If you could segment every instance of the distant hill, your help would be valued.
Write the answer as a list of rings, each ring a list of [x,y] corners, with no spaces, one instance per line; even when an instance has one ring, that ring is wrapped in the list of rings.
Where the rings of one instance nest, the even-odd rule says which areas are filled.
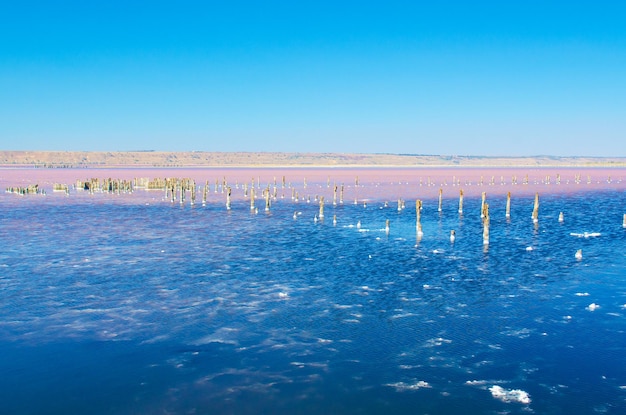
[[[314,153],[248,152],[175,152],[148,151],[107,152],[55,151],[0,151],[0,165],[9,166],[31,166],[55,168],[66,167],[245,167],[280,167],[284,166],[317,167],[386,167],[448,166],[471,167],[512,167],[583,166],[596,167],[601,166],[626,167],[626,157],[566,157],[550,156],[516,157],[457,156],[402,154]]]

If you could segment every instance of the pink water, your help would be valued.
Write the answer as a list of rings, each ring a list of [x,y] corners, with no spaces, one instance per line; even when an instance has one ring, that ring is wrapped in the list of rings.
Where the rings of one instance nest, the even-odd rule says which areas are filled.
[[[473,197],[485,192],[490,196],[505,195],[508,191],[514,196],[538,193],[549,194],[626,188],[626,168],[620,168],[168,168],[62,169],[0,168],[0,187],[21,187],[37,184],[51,195],[53,184],[58,183],[72,185],[78,180],[85,181],[92,178],[130,180],[137,178],[190,178],[195,180],[200,190],[207,182],[211,193],[215,193],[216,182],[220,190],[224,181],[233,188],[233,200],[242,197],[244,184],[250,185],[253,181],[258,188],[275,187],[282,197],[292,197],[295,190],[301,199],[321,195],[332,199],[335,184],[338,188],[338,198],[343,185],[345,201],[377,199],[385,200],[408,199],[436,199],[441,188],[443,198],[458,198],[461,189],[465,196]],[[154,198],[160,191],[145,192]]]

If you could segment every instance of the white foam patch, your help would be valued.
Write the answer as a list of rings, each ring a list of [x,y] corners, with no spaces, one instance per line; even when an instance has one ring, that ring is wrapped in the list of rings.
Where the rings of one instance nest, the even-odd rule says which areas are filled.
[[[591,303],[590,305],[585,308],[590,311],[595,311],[595,310],[600,308],[600,305],[599,305],[595,303]]]
[[[587,292],[578,292],[574,295],[579,296],[589,296],[589,293]]]
[[[498,399],[506,403],[518,402],[526,405],[531,403],[530,395],[526,392],[522,390],[518,389],[506,390],[500,386],[495,385],[491,387],[490,386],[489,390],[494,398]]]
[[[430,339],[425,342],[425,346],[428,347],[434,347],[441,346],[444,344],[448,344],[452,343],[452,340],[447,339],[439,337],[440,338],[436,338]]]
[[[570,233],[571,236],[579,237],[580,238],[584,238],[597,237],[601,236],[601,233],[595,232],[585,232],[581,233]]]
[[[431,388],[431,386],[428,382],[420,380],[414,383],[397,382],[384,385],[387,386],[392,387],[400,392],[405,391],[414,391],[425,388]]]

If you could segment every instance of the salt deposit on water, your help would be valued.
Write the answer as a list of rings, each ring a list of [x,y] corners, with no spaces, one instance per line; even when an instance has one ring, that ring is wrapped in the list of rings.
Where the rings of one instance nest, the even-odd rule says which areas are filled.
[[[130,413],[431,413],[446,414],[525,413],[626,414],[626,345],[622,339],[626,328],[626,234],[622,225],[626,195],[623,170],[587,170],[581,177],[611,175],[613,180],[574,180],[575,171],[567,186],[541,182],[551,170],[533,170],[527,186],[521,183],[526,172],[404,169],[212,170],[0,170],[0,182],[6,187],[38,182],[42,187],[89,177],[193,177],[199,185],[227,177],[233,189],[231,210],[227,210],[221,185],[210,191],[205,204],[173,201],[161,191],[140,190],[119,194],[78,191],[25,195],[1,193],[0,310],[0,412],[13,414]],[[484,247],[480,207],[482,190],[488,193],[491,241]],[[420,235],[416,233],[415,209],[399,209],[398,199],[423,201]],[[480,175],[518,175],[519,184],[480,184]],[[259,212],[251,210],[242,185],[256,178]],[[360,203],[333,204],[333,181],[346,184],[344,199]],[[277,196],[265,212],[262,189],[272,187],[277,176]],[[536,191],[541,199],[537,224],[530,217]],[[325,220],[312,221],[319,212],[319,196],[326,196]],[[506,191],[512,192],[511,217],[505,217]],[[465,190],[463,214],[458,213],[459,189]],[[438,189],[443,188],[443,211],[438,212]],[[283,173],[300,186],[280,184]],[[435,186],[420,185],[420,176],[430,177]],[[585,255],[578,261],[572,254],[580,249]],[[465,177],[461,184],[453,183],[452,176]]]

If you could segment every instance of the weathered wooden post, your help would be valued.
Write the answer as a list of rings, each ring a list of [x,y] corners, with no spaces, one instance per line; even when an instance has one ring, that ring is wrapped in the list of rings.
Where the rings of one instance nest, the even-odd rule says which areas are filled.
[[[416,226],[417,234],[421,236],[422,234],[423,236],[421,221],[421,217],[422,201],[418,199],[417,201],[416,199]]]
[[[230,210],[231,208],[231,188],[230,185],[227,189],[226,206],[227,210]]]
[[[343,205],[344,201],[344,186],[342,183],[340,190],[340,199],[339,203]]]
[[[385,231],[387,235],[389,234],[390,230],[390,222],[387,218],[385,226]]]
[[[484,218],[485,203],[486,199],[486,192],[482,192],[481,197],[481,218]]]
[[[319,200],[319,218],[322,219],[324,218],[324,198],[322,195]]]
[[[538,222],[538,214],[539,204],[539,200],[538,191],[535,195],[534,204],[532,215],[533,222],[536,223]]]
[[[450,242],[453,243],[454,243],[455,239],[455,230],[451,230],[450,233]]]
[[[333,191],[333,206],[336,206],[337,204],[337,195],[338,187],[335,183]]]
[[[438,198],[438,212],[442,212],[442,188],[439,189]]]
[[[460,192],[459,201],[459,207],[458,211],[461,215],[463,212],[463,191],[461,188]]]
[[[623,217],[623,228],[626,228],[626,214],[624,214]]]
[[[485,203],[484,209],[483,230],[483,244],[488,246],[489,242],[489,227],[490,223],[489,212],[489,207],[487,203]]]
[[[253,183],[252,186],[250,188],[250,209],[253,210],[255,209],[255,188]],[[254,182],[254,179],[253,180]]]
[[[268,212],[270,211],[270,191],[269,187],[264,190],[265,202],[265,211]]]
[[[206,206],[207,199],[208,185],[208,179],[207,181],[206,179],[205,184],[203,191],[202,206]]]
[[[333,215],[333,226],[336,226],[337,224],[337,220],[336,215]]]
[[[563,212],[560,212],[558,218],[558,222],[562,222],[564,221],[564,217]]]
[[[510,190],[508,193],[507,191],[506,207],[505,216],[506,218],[510,218],[510,209],[511,199],[511,195]]]
[[[359,185],[359,176],[357,175],[355,179],[355,187],[358,187]]]

